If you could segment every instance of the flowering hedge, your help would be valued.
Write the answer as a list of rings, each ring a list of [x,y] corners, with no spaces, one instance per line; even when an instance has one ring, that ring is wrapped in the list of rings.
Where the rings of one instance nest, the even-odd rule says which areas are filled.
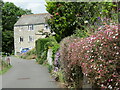
[[[76,68],[74,67],[78,66],[82,68],[82,73],[86,76],[87,76],[90,82],[94,85],[96,85],[95,84],[101,88],[118,89],[119,89],[120,79],[119,65],[120,61],[120,39],[118,31],[118,25],[103,25],[105,26],[101,26],[96,33],[84,39],[77,39],[79,38],[73,39],[64,39],[61,43],[60,56],[61,54],[60,59],[63,65],[62,67],[63,67],[65,74],[65,78],[68,78],[65,80],[69,80],[68,82],[73,80],[74,82],[74,74],[71,74],[72,71],[73,73],[73,69],[71,68]]]
[[[60,56],[63,56],[64,57],[65,54],[64,54],[64,52],[60,55],[60,49],[59,49],[55,52],[54,56],[55,58],[54,58],[54,74],[56,74],[57,73],[57,75],[54,75],[55,76],[55,78],[59,78],[58,73],[59,73],[59,71],[61,71],[62,69],[61,69],[62,65],[65,65],[65,63],[64,64],[61,64],[61,61],[60,61]],[[66,45],[69,43],[67,42],[67,44],[66,45],[64,45],[64,47],[62,47],[62,45],[60,45],[60,48],[65,49],[66,48]],[[62,41],[62,44],[65,44],[63,43],[64,42],[64,40]],[[65,42],[66,43],[66,42]],[[64,50],[63,51],[64,51]]]
[[[72,36],[69,37],[67,37],[63,39],[60,43],[60,48],[59,53],[60,51],[60,56],[61,70],[63,70],[63,74],[65,81],[65,85],[66,83],[67,87],[72,88],[72,87],[76,87],[75,83],[76,84],[80,84],[79,83],[78,81],[81,80],[78,78],[82,78],[82,73],[80,69],[82,69],[76,65],[75,65],[71,67],[69,65],[70,61],[69,63],[69,57],[68,53],[69,47],[68,49],[69,45],[74,41],[72,40],[76,40],[80,39]],[[81,86],[78,86],[78,88],[81,88]],[[73,42],[76,43],[76,41]]]

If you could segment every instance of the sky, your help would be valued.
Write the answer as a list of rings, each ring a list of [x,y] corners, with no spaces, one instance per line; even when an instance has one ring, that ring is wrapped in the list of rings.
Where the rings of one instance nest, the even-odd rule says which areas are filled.
[[[11,2],[15,4],[15,5],[24,9],[28,9],[33,10],[31,11],[35,14],[42,13],[47,13],[45,5],[46,4],[45,0],[2,0],[5,2]]]

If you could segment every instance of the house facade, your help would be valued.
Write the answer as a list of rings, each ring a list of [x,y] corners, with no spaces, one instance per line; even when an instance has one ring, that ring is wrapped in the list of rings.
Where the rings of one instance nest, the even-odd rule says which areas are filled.
[[[40,32],[50,32],[50,30],[48,26],[45,22],[46,22],[46,19],[50,17],[50,14],[46,13],[41,13],[43,14],[36,14],[26,15],[22,15],[16,23],[15,22],[14,29],[14,43],[15,55],[19,55],[20,54],[22,49],[24,48],[28,48],[31,49],[35,47],[35,41],[40,38],[44,38],[47,37]]]

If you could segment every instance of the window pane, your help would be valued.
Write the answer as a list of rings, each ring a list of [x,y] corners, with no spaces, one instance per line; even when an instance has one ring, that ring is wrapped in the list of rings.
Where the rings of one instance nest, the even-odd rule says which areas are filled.
[[[23,37],[20,37],[20,42],[23,42]]]
[[[29,41],[33,41],[33,36],[29,36]]]

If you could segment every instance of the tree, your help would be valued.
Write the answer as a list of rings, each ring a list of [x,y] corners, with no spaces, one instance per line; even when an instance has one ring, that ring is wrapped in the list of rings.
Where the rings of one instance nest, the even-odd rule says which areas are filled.
[[[2,8],[2,21],[3,31],[8,30],[9,30],[13,31],[14,25],[16,22],[21,16],[21,15],[26,14],[31,14],[31,10],[26,10],[28,9],[24,10],[23,9],[16,6],[12,3],[11,2],[8,2],[4,3],[4,4]]]
[[[72,3],[58,2],[47,2],[47,6],[46,4],[47,10],[52,16],[51,16],[52,18],[48,20],[48,24],[50,25],[52,31],[56,33],[56,40],[59,41],[63,38],[72,34],[73,34],[74,31],[76,27],[76,23],[75,19],[76,21],[77,7],[79,3],[74,3],[76,2]]]
[[[2,50],[2,17],[1,19],[2,14],[2,10],[1,9],[3,8],[1,8],[3,5],[3,1],[0,1],[0,53]]]
[[[5,2],[7,3],[3,3],[2,10],[2,29],[3,27],[2,32],[2,50],[3,52],[12,53],[12,50],[14,50],[14,25],[21,16],[21,15],[26,14],[32,14],[31,11],[32,10],[26,10],[28,9],[24,10],[22,8],[15,6],[13,3],[9,2]]]

